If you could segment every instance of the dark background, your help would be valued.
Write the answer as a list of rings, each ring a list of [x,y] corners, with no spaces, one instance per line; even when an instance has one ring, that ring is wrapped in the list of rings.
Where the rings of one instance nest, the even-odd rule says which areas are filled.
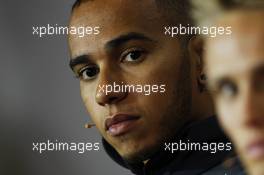
[[[46,152],[42,154],[32,151],[32,142],[47,142],[47,140],[67,142],[101,142],[101,137],[95,128],[88,130],[83,127],[85,123],[90,121],[80,97],[78,80],[73,75],[68,66],[69,56],[66,35],[38,37],[32,34],[34,26],[60,25],[67,26],[70,11],[73,1],[50,0],[9,1],[5,0],[1,0],[0,3],[0,117],[0,175],[7,175],[97,175],[111,174],[120,175],[128,175],[132,173],[120,167],[109,158],[104,151],[101,143],[99,152],[94,151],[81,154],[74,152]]]

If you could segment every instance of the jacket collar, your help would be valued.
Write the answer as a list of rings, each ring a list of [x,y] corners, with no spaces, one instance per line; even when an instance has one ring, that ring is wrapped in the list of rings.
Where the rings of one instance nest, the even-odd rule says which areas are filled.
[[[152,157],[150,159],[146,165],[142,163],[134,164],[130,164],[123,160],[121,156],[117,152],[104,138],[103,141],[103,145],[108,155],[117,163],[125,168],[130,169],[133,173],[138,175],[145,174],[146,171],[151,173],[147,174],[151,174],[159,172],[166,172],[166,169],[172,169],[175,171],[187,170],[193,173],[191,174],[202,172],[211,168],[216,165],[220,163],[227,157],[230,155],[230,151],[225,151],[213,154],[208,151],[202,151],[204,152],[196,151],[180,151],[172,153],[165,150],[165,146],[161,149]],[[215,117],[211,117],[204,120],[197,122],[190,123],[175,136],[172,142],[179,143],[179,140],[193,142],[198,143],[196,142],[204,143],[205,142],[209,144],[212,143],[225,143],[229,142],[228,140],[220,128],[217,121]]]

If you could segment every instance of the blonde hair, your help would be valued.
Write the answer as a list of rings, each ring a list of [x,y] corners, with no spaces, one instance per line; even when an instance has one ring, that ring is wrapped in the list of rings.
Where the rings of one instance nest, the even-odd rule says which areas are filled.
[[[215,19],[216,18],[220,16],[229,11],[239,9],[263,9],[264,7],[264,0],[191,0],[192,2],[192,16],[195,22],[198,26],[210,26],[214,23]]]

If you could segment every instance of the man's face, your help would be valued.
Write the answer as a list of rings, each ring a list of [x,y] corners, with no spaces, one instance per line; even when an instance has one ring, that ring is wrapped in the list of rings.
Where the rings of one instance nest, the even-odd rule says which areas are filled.
[[[206,52],[209,80],[211,89],[215,98],[220,121],[223,126],[233,141],[243,161],[252,175],[264,175],[264,20],[264,12],[256,10],[248,11],[240,11],[230,12],[219,20],[219,26],[232,26],[232,36],[225,36],[212,39],[207,39],[207,54]]]
[[[127,0],[129,1],[92,1],[83,3],[74,10],[71,20],[70,26],[100,26],[100,34],[81,38],[72,34],[69,38],[69,41],[74,72],[80,76],[80,80],[81,96],[90,115],[102,135],[119,153],[124,158],[131,161],[144,160],[161,146],[163,141],[170,138],[183,124],[187,119],[191,97],[191,88],[189,67],[187,58],[183,60],[183,53],[178,39],[166,37],[163,32],[165,21],[159,13],[154,2],[150,0],[140,1]],[[165,85],[166,92],[162,93],[153,93],[149,95],[144,95],[144,93],[128,92],[112,92],[107,94],[102,92],[101,87],[108,85],[113,85],[113,83],[121,85]]]

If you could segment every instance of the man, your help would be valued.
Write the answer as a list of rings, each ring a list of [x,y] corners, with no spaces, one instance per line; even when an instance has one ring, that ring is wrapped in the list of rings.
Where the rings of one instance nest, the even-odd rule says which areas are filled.
[[[264,19],[264,1],[260,0],[242,0],[238,1],[232,0],[227,1],[213,0],[195,0],[193,2],[196,7],[195,13],[198,23],[202,26],[228,26],[232,28],[232,35],[219,35],[215,38],[209,37],[205,37],[206,47],[205,55],[209,80],[209,85],[215,100],[220,121],[223,127],[234,143],[238,152],[250,175],[264,175]]]
[[[71,56],[70,65],[73,71],[80,80],[81,95],[85,105],[93,121],[103,137],[104,146],[109,155],[117,162],[123,166],[130,169],[134,174],[181,174],[188,175],[208,173],[215,174],[231,173],[238,171],[235,166],[226,169],[220,164],[230,156],[230,149],[213,152],[209,150],[208,145],[221,144],[227,145],[228,141],[219,128],[213,117],[213,109],[210,96],[206,91],[203,67],[200,56],[201,52],[201,44],[197,38],[188,36],[179,36],[172,38],[164,34],[164,27],[179,24],[187,25],[191,21],[188,15],[188,1],[159,0],[161,1],[147,0],[138,1],[130,0],[125,1],[109,0],[78,1],[74,5],[70,22],[70,27],[80,28],[88,26],[99,29],[99,33],[83,37],[73,34],[69,35],[69,41]],[[208,143],[206,150],[176,151],[176,145],[179,141],[190,142],[197,142],[197,150],[200,143]],[[144,87],[152,85],[152,94],[146,94],[140,90],[132,92],[126,88],[122,90],[121,85]],[[119,85],[119,90],[113,90],[115,85]]]

